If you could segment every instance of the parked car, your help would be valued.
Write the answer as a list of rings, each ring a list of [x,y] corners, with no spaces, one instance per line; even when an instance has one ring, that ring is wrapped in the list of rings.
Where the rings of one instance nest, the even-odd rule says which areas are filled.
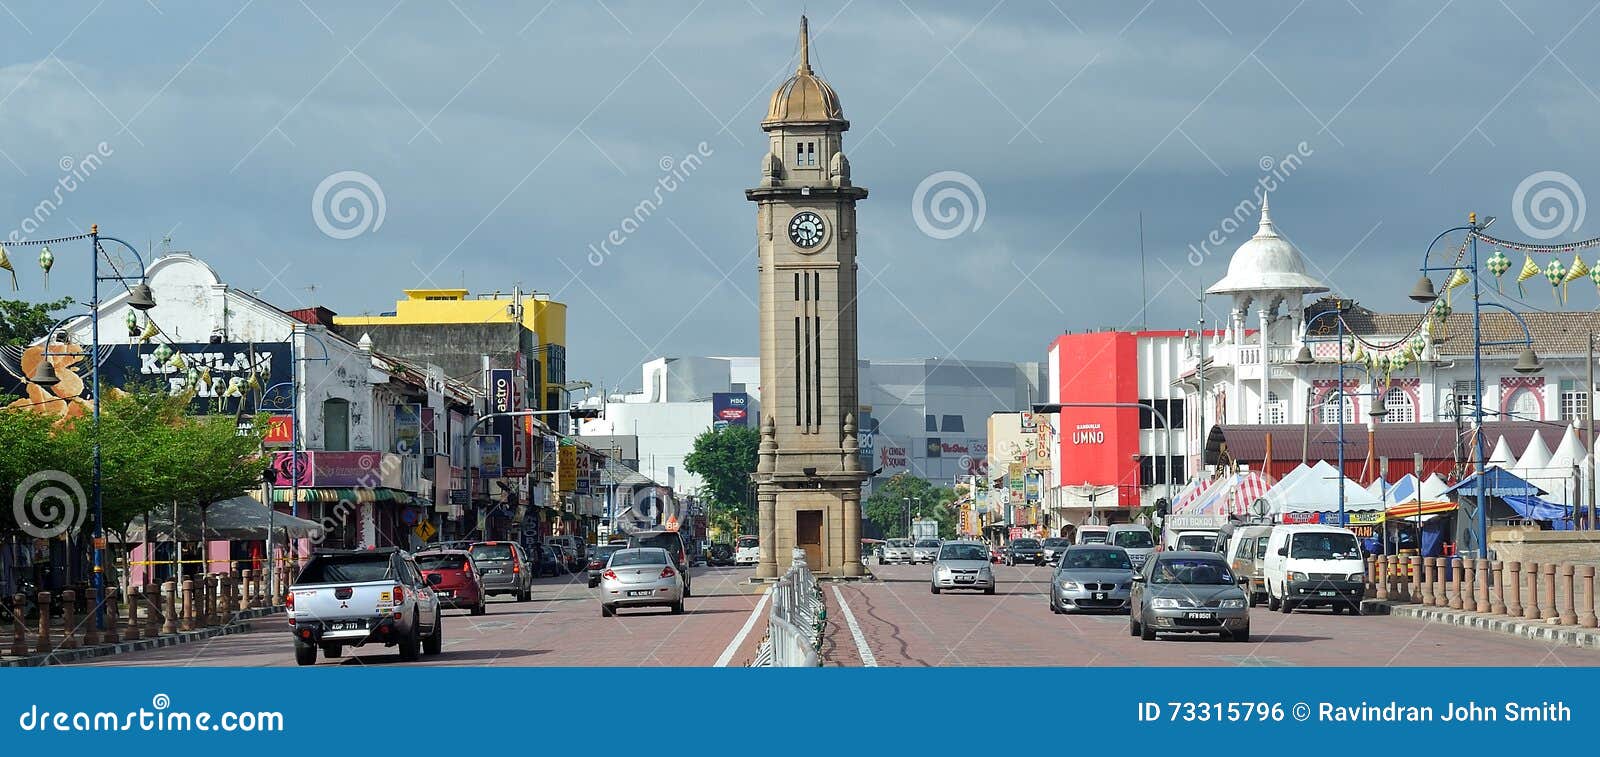
[[[966,589],[983,590],[985,594],[995,594],[996,583],[992,567],[988,560],[988,548],[982,542],[963,540],[945,542],[940,546],[934,562],[930,583],[931,593],[937,594],[946,589]]]
[[[1067,547],[1071,545],[1071,540],[1064,537],[1050,537],[1045,539],[1041,542],[1041,546],[1044,557],[1046,563],[1054,564],[1060,557]]]
[[[535,577],[558,576],[565,574],[567,570],[561,550],[557,547],[550,545],[538,545],[533,558],[536,562],[533,572]]]
[[[734,565],[756,565],[760,557],[759,538],[753,535],[741,535],[736,541],[734,547]]]
[[[684,599],[687,595],[683,573],[668,550],[656,547],[622,549],[612,554],[601,576],[601,617],[612,617],[620,607],[667,606],[675,615],[684,612]]]
[[[601,575],[605,569],[611,555],[624,548],[617,545],[599,545],[590,552],[587,567],[588,586],[593,589],[600,583]]]
[[[288,623],[294,636],[296,664],[314,665],[319,648],[329,659],[341,657],[344,646],[358,647],[375,642],[397,647],[401,660],[416,660],[420,652],[431,656],[441,653],[443,637],[442,619],[436,596],[409,553],[392,547],[353,551],[331,551],[314,554],[292,584],[285,597]]]
[[[718,543],[711,546],[708,551],[707,559],[708,565],[716,567],[732,566],[736,564],[735,552],[732,545]]]
[[[1216,633],[1228,640],[1247,643],[1250,638],[1250,619],[1244,590],[1238,585],[1240,580],[1218,553],[1170,550],[1161,552],[1146,562],[1144,570],[1134,576],[1129,629],[1130,634],[1147,641],[1156,639],[1159,633]]]
[[[1279,526],[1272,529],[1264,559],[1263,577],[1268,589],[1268,608],[1289,613],[1299,607],[1330,606],[1335,614],[1342,609],[1360,615],[1364,588],[1365,562],[1357,539],[1351,530],[1334,526],[1302,524]]]
[[[1097,525],[1084,525],[1077,528],[1075,539],[1075,544],[1097,544],[1106,542],[1109,530],[1109,526]]]
[[[1134,570],[1129,553],[1123,548],[1106,545],[1075,545],[1065,549],[1051,578],[1050,607],[1055,614],[1087,610],[1108,610],[1125,611],[1129,609]]]
[[[471,544],[468,551],[481,574],[481,582],[483,589],[488,595],[511,594],[519,601],[528,601],[531,597],[532,573],[526,567],[530,562],[521,545],[511,541],[490,541]]]
[[[911,539],[900,538],[888,539],[879,555],[879,564],[884,565],[894,563],[911,563],[915,562],[914,553],[914,544]]]
[[[692,597],[692,579],[688,564],[688,553],[680,533],[676,531],[659,530],[636,532],[629,537],[628,549],[651,547],[661,548],[667,551],[672,560],[677,572],[681,575],[683,597]]]
[[[1249,607],[1268,598],[1264,575],[1265,559],[1273,526],[1267,525],[1252,525],[1237,528],[1229,538],[1226,549],[1225,558],[1236,574],[1250,578],[1246,588]]]
[[[1041,566],[1044,562],[1043,550],[1039,540],[1030,538],[1020,538],[1012,540],[1006,549],[1006,561],[1008,565],[1016,565],[1020,563],[1029,563]]]
[[[415,558],[417,566],[436,594],[441,608],[468,609],[471,615],[485,615],[487,598],[483,590],[477,569],[468,552],[460,550],[436,550],[417,554]]]
[[[1148,557],[1156,551],[1154,538],[1148,527],[1136,524],[1118,524],[1108,527],[1105,544],[1122,548],[1126,551],[1135,571],[1141,569]]]
[[[937,559],[942,542],[937,539],[919,539],[913,544],[913,562],[919,563],[924,562],[931,564]]]

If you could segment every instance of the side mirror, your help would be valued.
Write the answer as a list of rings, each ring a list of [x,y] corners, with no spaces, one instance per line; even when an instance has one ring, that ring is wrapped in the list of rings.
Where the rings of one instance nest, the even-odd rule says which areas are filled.
[[[1132,581],[1136,583],[1141,583],[1145,581],[1145,578],[1142,573],[1135,573],[1132,577]]]
[[[431,586],[435,586],[442,583],[442,575],[437,573],[427,575],[427,583]]]
[[[1249,584],[1250,580],[1249,576],[1240,575],[1236,577],[1236,584],[1241,585],[1245,585]]]
[[[1287,546],[1283,546],[1278,548],[1277,553],[1280,556],[1288,556],[1288,550]]]

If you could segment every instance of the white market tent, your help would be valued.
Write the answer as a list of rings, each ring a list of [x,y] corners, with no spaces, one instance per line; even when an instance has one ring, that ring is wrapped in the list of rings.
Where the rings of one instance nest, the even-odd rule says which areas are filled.
[[[1516,459],[1505,437],[1501,435],[1498,439],[1491,454],[1486,461],[1486,466],[1497,466],[1509,469],[1514,463]]]
[[[1383,502],[1361,485],[1343,476],[1327,461],[1319,461],[1302,473],[1300,467],[1293,471],[1266,494],[1270,512],[1275,515],[1288,513],[1327,512],[1339,509],[1340,478],[1344,483],[1344,511],[1371,511],[1384,509]]]

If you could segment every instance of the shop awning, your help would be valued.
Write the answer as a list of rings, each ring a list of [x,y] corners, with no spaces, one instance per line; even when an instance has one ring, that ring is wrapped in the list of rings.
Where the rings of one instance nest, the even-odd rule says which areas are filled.
[[[1432,501],[1408,502],[1392,506],[1386,510],[1385,518],[1400,521],[1419,518],[1427,519],[1431,516],[1453,511],[1457,509],[1457,503],[1449,500],[1436,500]]]
[[[300,502],[336,503],[342,501],[357,503],[390,502],[401,504],[411,504],[415,498],[407,492],[386,488],[300,487],[298,491]],[[288,503],[292,501],[295,489],[279,487],[272,490],[272,498],[274,503]]]
[[[323,532],[322,526],[316,522],[269,511],[266,507],[247,495],[217,502],[208,506],[204,515],[205,538],[209,540],[263,540],[267,538],[269,527],[281,537],[284,533],[294,537],[319,537]],[[138,543],[146,540],[146,522],[152,539],[159,541],[172,540],[174,531],[171,508],[158,508],[146,516],[135,518],[125,530],[126,543]],[[198,506],[181,507],[178,514],[177,538],[190,541],[201,539],[202,514]]]

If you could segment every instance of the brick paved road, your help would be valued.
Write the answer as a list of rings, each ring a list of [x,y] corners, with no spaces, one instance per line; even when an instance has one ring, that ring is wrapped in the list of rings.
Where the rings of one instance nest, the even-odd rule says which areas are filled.
[[[872,566],[882,581],[839,586],[880,666],[1139,665],[1248,665],[1261,666],[1410,665],[1433,666],[1474,665],[1539,666],[1600,665],[1600,651],[1557,646],[1511,636],[1385,616],[1353,617],[1320,609],[1284,615],[1259,607],[1252,611],[1252,642],[1245,644],[1222,642],[1213,637],[1167,637],[1148,643],[1128,635],[1126,616],[1055,616],[1049,611],[1046,594],[1050,567],[995,566],[1000,583],[997,596],[961,592],[932,595],[928,588],[929,566]],[[859,665],[854,641],[831,605],[832,635],[823,651],[828,664]],[[836,604],[831,586],[824,589],[831,604]]]
[[[596,589],[589,589],[583,576],[540,579],[530,602],[514,603],[507,596],[493,599],[487,616],[470,617],[466,611],[446,610],[444,651],[440,656],[412,664],[459,666],[640,666],[711,666],[737,634],[761,597],[761,590],[744,584],[752,569],[698,568],[693,570],[695,595],[686,601],[686,614],[674,617],[664,609],[624,610],[615,618],[601,618]],[[253,633],[220,637],[196,643],[85,661],[85,665],[122,666],[293,666],[292,643],[282,616],[261,620]],[[319,656],[318,666],[359,666],[367,664],[399,664],[394,648],[374,647],[347,650],[342,660],[325,660]],[[764,615],[728,663],[736,666],[749,662],[765,629]]]

